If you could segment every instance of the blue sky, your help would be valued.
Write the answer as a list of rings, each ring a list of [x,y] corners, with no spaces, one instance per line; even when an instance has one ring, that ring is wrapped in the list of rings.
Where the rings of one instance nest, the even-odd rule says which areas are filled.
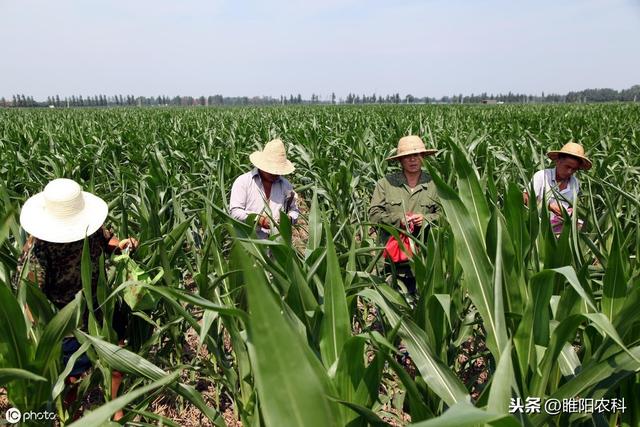
[[[332,92],[344,97],[348,92],[432,96],[489,92],[560,93],[587,88],[606,87],[621,89],[640,83],[640,0],[488,1],[400,0],[396,1],[330,0],[313,2],[300,0],[250,1],[84,0],[0,0],[0,97],[20,93],[42,99],[50,95],[134,94],[139,95],[213,95],[237,96],[298,94],[308,99],[313,92],[326,99]]]

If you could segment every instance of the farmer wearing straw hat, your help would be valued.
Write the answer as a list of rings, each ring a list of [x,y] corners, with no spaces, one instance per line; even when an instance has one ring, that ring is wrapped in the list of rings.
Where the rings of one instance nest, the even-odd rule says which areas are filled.
[[[275,226],[280,221],[280,212],[284,211],[293,222],[297,221],[299,214],[295,193],[290,182],[281,176],[294,172],[294,165],[287,159],[284,143],[279,139],[274,139],[266,144],[263,150],[254,152],[248,157],[255,168],[237,178],[232,185],[229,207],[230,215],[237,220],[244,221],[252,214],[258,215],[257,228],[256,232],[259,238],[266,238],[272,233]]]
[[[60,310],[67,305],[82,288],[81,263],[85,236],[87,237],[92,267],[92,289],[95,298],[99,274],[99,260],[101,255],[123,250],[128,248],[134,250],[138,244],[137,240],[130,238],[119,241],[103,227],[108,211],[108,206],[102,199],[90,193],[82,191],[80,185],[69,179],[55,179],[47,184],[44,191],[33,196],[24,203],[20,216],[20,223],[24,230],[30,234],[18,262],[17,270],[12,282],[16,289],[22,279],[37,284],[48,299]],[[78,378],[91,367],[90,362],[85,353],[76,362],[66,381],[74,385]],[[62,340],[64,366],[71,356],[80,346],[75,337],[67,337]],[[115,315],[113,326],[121,339],[123,339],[127,323],[126,316],[122,312]],[[122,378],[119,372],[113,370],[112,383],[112,398],[116,397]],[[74,386],[65,397],[65,405],[70,405],[75,399],[76,390]],[[122,411],[113,416],[117,419],[122,418]],[[101,311],[96,309],[96,315],[102,317]],[[33,317],[27,307],[28,316]]]
[[[535,173],[529,188],[533,187],[537,201],[547,200],[548,206],[551,216],[551,222],[556,233],[562,230],[563,209],[572,215],[572,206],[574,198],[579,194],[579,181],[574,175],[577,170],[588,170],[592,167],[592,163],[585,155],[584,148],[578,143],[570,141],[559,150],[548,151],[547,156],[555,162],[555,167],[539,171]],[[528,204],[529,195],[526,190],[523,195],[525,203]]]
[[[406,234],[410,233],[416,236],[438,217],[438,201],[435,185],[428,174],[422,171],[422,162],[425,156],[436,154],[437,149],[427,149],[420,137],[412,135],[400,138],[395,154],[385,160],[397,160],[403,170],[388,175],[377,182],[371,201],[369,211],[370,222],[388,225],[399,228]],[[388,271],[395,272],[392,276],[402,281],[411,295],[416,293],[416,282],[409,264],[407,253],[401,250],[391,249],[391,244],[399,244],[387,231],[380,229],[379,234],[382,243],[386,243],[385,257],[387,262],[386,267]]]

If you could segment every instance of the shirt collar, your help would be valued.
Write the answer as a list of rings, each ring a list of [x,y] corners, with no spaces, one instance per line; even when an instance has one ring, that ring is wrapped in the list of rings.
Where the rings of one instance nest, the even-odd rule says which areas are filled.
[[[392,185],[399,186],[408,185],[406,177],[402,171],[399,171],[392,175],[388,178]],[[421,171],[420,177],[418,181],[418,186],[421,186],[427,183],[431,180],[430,176],[423,171]]]
[[[556,178],[556,168],[554,167],[550,169],[550,176],[551,184],[555,185],[559,183],[558,182]],[[573,186],[575,181],[576,180],[575,175],[571,175],[567,182],[567,186]]]
[[[256,168],[254,167],[251,171],[251,175],[254,180],[257,176],[259,179],[259,173],[258,168]],[[278,176],[278,178],[273,182],[279,182],[282,178],[282,176]]]

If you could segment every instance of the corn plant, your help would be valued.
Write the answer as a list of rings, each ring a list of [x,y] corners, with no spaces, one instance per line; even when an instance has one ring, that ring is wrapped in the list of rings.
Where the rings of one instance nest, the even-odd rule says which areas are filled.
[[[80,425],[101,425],[122,407],[128,423],[186,424],[153,411],[156,399],[170,399],[177,408],[194,407],[201,415],[193,424],[223,425],[229,417],[246,425],[376,425],[413,423],[417,425],[638,425],[640,385],[639,286],[638,149],[640,145],[640,108],[635,104],[602,105],[490,106],[385,106],[304,108],[0,110],[0,327],[0,382],[11,404],[23,410],[54,409],[63,425],[74,422],[61,403],[67,367],[59,364],[59,339],[72,332],[83,345],[74,357],[87,352],[95,369],[80,384],[80,396],[99,386],[106,403],[84,412]],[[142,246],[131,258],[105,258],[110,272],[99,283],[95,300],[106,316],[82,328],[78,319],[94,300],[90,285],[66,308],[57,312],[35,286],[24,281],[15,290],[10,286],[25,237],[18,220],[19,206],[55,177],[70,177],[110,203],[108,224],[120,237],[137,236]],[[383,161],[402,135],[417,134],[440,152],[424,162],[438,189],[442,214],[437,224],[414,242],[419,249],[412,262],[420,297],[413,299],[389,284],[383,271],[382,252],[366,213],[374,182],[396,166]],[[267,240],[257,240],[252,222],[240,223],[226,215],[229,188],[235,177],[249,169],[248,155],[274,136],[283,138],[297,170],[290,178],[304,203],[300,224],[281,223],[278,234]],[[534,171],[549,166],[544,154],[572,138],[583,142],[595,168],[578,174],[583,189],[575,211],[558,236],[553,233],[545,207],[521,203]],[[608,399],[625,397],[626,411],[558,413],[513,411],[517,399]],[[109,324],[117,301],[133,305],[126,345],[120,347]],[[121,397],[110,401],[110,374],[114,369],[125,373]],[[405,347],[411,362],[398,363]],[[27,304],[35,316],[33,324],[25,313]]]

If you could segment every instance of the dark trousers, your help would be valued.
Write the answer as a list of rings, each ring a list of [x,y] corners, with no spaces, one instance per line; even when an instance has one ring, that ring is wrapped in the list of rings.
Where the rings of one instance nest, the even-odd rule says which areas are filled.
[[[397,281],[401,281],[407,289],[410,295],[415,295],[416,291],[416,280],[411,269],[409,262],[395,263],[387,261],[385,264],[385,274],[392,277],[394,285]]]

